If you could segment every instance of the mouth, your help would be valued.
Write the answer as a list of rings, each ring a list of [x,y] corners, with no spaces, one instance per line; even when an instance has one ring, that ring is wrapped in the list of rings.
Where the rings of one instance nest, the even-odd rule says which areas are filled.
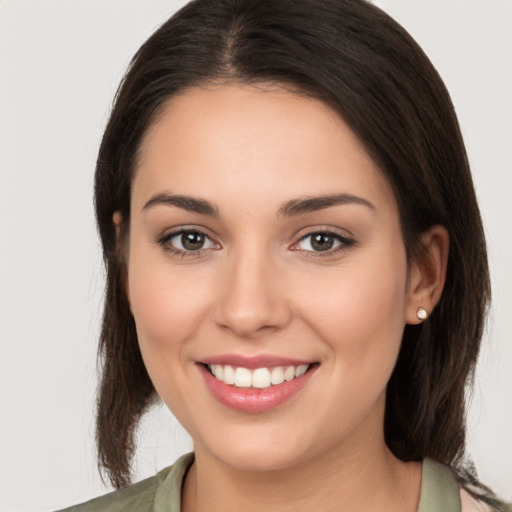
[[[224,358],[216,358],[205,362],[198,362],[197,365],[209,391],[221,404],[239,412],[258,413],[269,411],[283,404],[299,393],[307,384],[321,364],[314,362],[283,360],[268,362],[252,360],[230,360],[226,362]]]
[[[245,388],[266,389],[272,386],[277,386],[285,382],[289,382],[304,375],[312,365],[308,364],[281,366],[271,368],[263,367],[252,369],[241,367],[234,367],[230,365],[214,364],[207,364],[206,367],[209,371],[216,379],[226,384],[239,388]]]

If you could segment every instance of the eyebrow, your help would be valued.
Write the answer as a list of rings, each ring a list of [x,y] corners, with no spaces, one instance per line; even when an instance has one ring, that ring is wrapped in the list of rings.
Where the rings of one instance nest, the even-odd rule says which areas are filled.
[[[288,217],[309,213],[335,206],[355,204],[364,206],[375,212],[375,206],[367,200],[363,198],[349,194],[337,194],[331,195],[308,197],[287,201],[279,210],[278,215]]]
[[[219,212],[217,207],[211,203],[203,199],[180,195],[174,195],[164,192],[162,193],[158,193],[151,197],[149,201],[143,206],[143,211],[158,205],[168,205],[175,206],[182,209],[204,215],[219,217]]]
[[[375,212],[375,206],[367,200],[363,198],[349,194],[336,194],[332,195],[317,196],[294,199],[288,201],[282,205],[278,212],[278,216],[290,217],[313,212],[335,206],[355,204],[364,206]],[[209,216],[219,217],[219,210],[217,206],[204,199],[181,195],[174,195],[166,192],[156,194],[150,198],[148,202],[144,205],[143,211],[159,205],[168,205],[173,206],[196,213]]]

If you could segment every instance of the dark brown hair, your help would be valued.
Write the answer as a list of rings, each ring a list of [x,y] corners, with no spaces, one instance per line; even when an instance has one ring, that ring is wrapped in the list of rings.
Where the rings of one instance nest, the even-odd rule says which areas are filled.
[[[142,138],[166,101],[185,88],[214,82],[235,81],[246,84],[274,83],[318,99],[333,108],[350,126],[390,182],[400,211],[404,241],[410,259],[421,253],[420,236],[430,225],[443,224],[451,235],[447,279],[442,298],[429,319],[419,326],[406,326],[397,364],[388,386],[385,419],[385,441],[396,456],[405,461],[418,461],[426,457],[460,468],[465,446],[465,395],[472,378],[479,348],[490,290],[485,241],[464,145],[450,96],[433,66],[408,33],[381,10],[361,0],[194,0],[174,15],[145,42],[135,55],[119,89],[100,148],[95,177],[95,205],[107,273],[103,323],[100,341],[101,381],[97,405],[97,440],[100,468],[104,469],[115,487],[122,487],[130,481],[130,464],[134,451],[134,431],[140,418],[157,397],[140,355],[135,327],[123,286],[125,270],[112,220],[113,212],[120,211],[123,221],[121,240],[130,220],[130,187]]]

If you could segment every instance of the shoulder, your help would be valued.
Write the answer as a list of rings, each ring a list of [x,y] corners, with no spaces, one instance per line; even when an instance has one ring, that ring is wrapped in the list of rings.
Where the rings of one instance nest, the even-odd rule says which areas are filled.
[[[460,488],[460,492],[461,510],[463,512],[491,512],[491,508],[485,503],[475,498],[468,493],[464,488]]]
[[[507,503],[496,498],[493,506],[487,503],[474,497],[470,492],[461,486],[460,490],[461,512],[512,512],[512,503]]]
[[[131,511],[143,512],[150,511],[154,500],[154,496],[159,482],[164,479],[173,467],[167,467],[156,475],[116,491],[111,492],[107,494],[78,505],[59,511],[57,512],[115,512],[122,511],[126,512]]]
[[[441,510],[457,512],[512,512],[511,504],[507,504],[492,496],[492,492],[489,492],[489,503],[484,499],[480,499],[472,494],[471,487],[467,482],[465,477],[458,475],[454,469],[449,466],[428,459],[424,459],[423,466],[422,487],[420,501],[420,506],[417,512],[425,512],[433,510]],[[476,485],[474,490],[478,493],[480,488]],[[468,489],[465,485],[469,485]]]
[[[420,501],[418,512],[430,512],[434,510],[443,510],[447,512],[512,512],[510,508],[504,504],[494,507],[487,504],[486,502],[476,498],[463,486],[451,467],[429,459],[424,459],[422,469],[422,483]]]
[[[162,470],[154,476],[146,479],[117,491],[112,492],[84,503],[62,510],[57,512],[155,512],[163,510],[170,512],[176,512],[180,510],[181,489],[183,480],[194,459],[194,453],[182,455],[173,465]]]

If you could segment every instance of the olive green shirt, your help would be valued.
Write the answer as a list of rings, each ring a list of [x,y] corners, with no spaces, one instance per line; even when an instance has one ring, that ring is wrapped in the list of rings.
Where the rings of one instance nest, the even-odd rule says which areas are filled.
[[[194,459],[194,455],[190,453],[179,458],[174,465],[164,469],[154,476],[122,489],[73,507],[66,509],[60,512],[180,512],[181,490],[184,478]],[[418,512],[461,512],[461,505],[458,486],[451,471],[447,467],[425,458],[422,467],[422,485]]]

